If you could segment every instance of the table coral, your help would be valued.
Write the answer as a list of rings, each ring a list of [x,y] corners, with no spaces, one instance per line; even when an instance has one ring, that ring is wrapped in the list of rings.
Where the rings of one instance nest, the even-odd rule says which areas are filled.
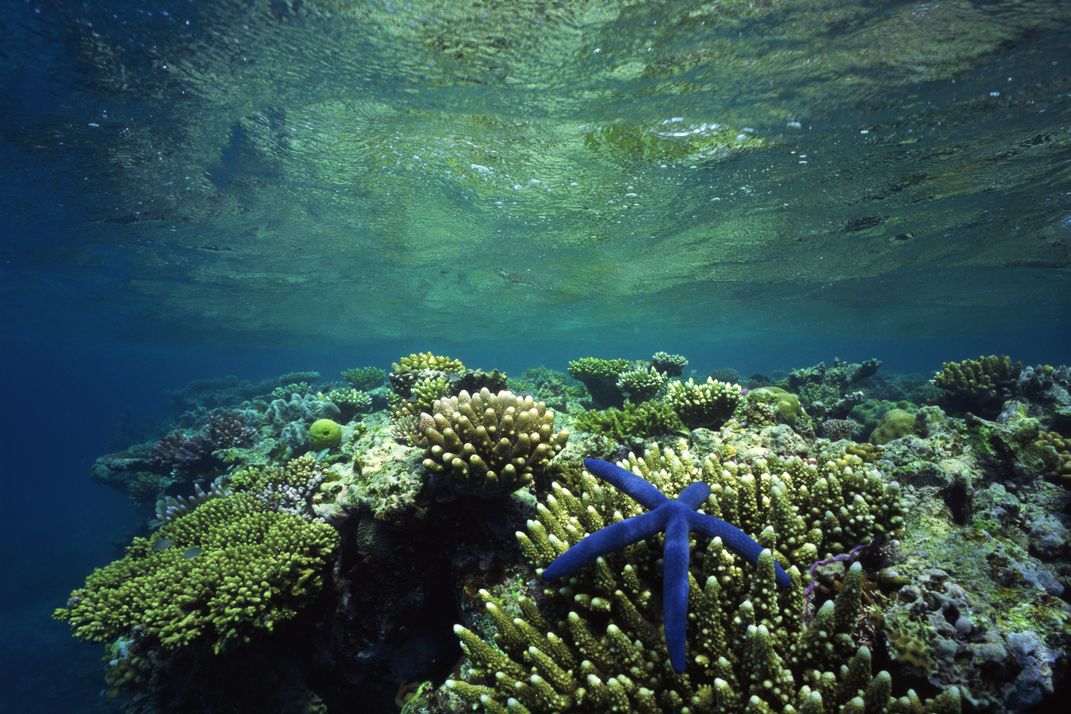
[[[652,367],[658,371],[666,374],[671,377],[680,376],[688,363],[687,358],[682,355],[676,354],[671,354],[663,351],[659,351],[652,355],[650,362]]]
[[[364,391],[353,388],[336,388],[324,393],[318,393],[315,398],[333,403],[338,407],[344,419],[348,419],[360,413],[366,412],[372,407],[373,401],[371,396]]]
[[[370,367],[351,368],[342,371],[340,375],[349,385],[355,389],[366,392],[383,387],[387,380],[387,375],[386,371],[377,367]]]
[[[574,378],[584,384],[592,398],[592,406],[599,409],[614,406],[620,406],[623,402],[623,396],[617,386],[617,381],[620,374],[630,368],[629,360],[585,357],[568,362],[568,373]]]

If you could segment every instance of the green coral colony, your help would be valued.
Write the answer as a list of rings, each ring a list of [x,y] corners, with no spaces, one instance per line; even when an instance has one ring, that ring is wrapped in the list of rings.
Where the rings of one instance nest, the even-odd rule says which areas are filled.
[[[836,713],[1013,712],[1053,694],[1060,672],[1035,663],[1065,661],[1071,641],[1071,608],[1061,596],[1069,573],[1066,513],[1071,479],[1071,369],[1023,366],[1002,355],[947,363],[929,380],[879,376],[879,362],[821,364],[774,379],[720,371],[709,377],[682,379],[686,358],[660,351],[646,360],[586,357],[569,362],[568,375],[541,367],[515,376],[467,368],[460,360],[424,352],[401,357],[388,372],[374,367],[348,369],[333,383],[314,372],[291,374],[256,385],[228,383],[212,395],[190,391],[183,430],[99,459],[93,476],[157,508],[146,535],[134,538],[122,558],[94,571],[55,614],[80,638],[104,644],[109,697],[155,698],[158,710],[189,711],[196,699],[166,683],[222,667],[233,681],[255,682],[283,711],[333,711],[355,693],[369,697],[369,711],[392,711],[391,696],[404,712],[763,712]],[[581,466],[588,456],[617,462],[672,499],[697,480],[711,489],[698,511],[738,526],[763,548],[754,567],[716,538],[691,535],[686,667],[678,674],[667,660],[663,630],[661,534],[604,555],[572,575],[552,582],[540,578],[543,568],[593,532],[642,513],[645,508]],[[452,628],[456,638],[436,652],[445,664],[462,655],[458,666],[424,665],[394,679],[386,662]],[[298,641],[318,652],[296,672],[283,664]],[[775,562],[788,573],[788,588],[775,583]]]

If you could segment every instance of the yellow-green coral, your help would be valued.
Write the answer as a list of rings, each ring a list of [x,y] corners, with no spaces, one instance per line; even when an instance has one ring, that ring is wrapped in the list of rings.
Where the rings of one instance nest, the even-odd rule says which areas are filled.
[[[1043,458],[1048,474],[1052,479],[1065,485],[1071,487],[1071,439],[1054,432],[1046,432],[1042,431],[1034,442],[1035,446],[1042,449]]]
[[[247,641],[258,631],[271,631],[277,623],[293,618],[322,586],[325,565],[340,539],[331,526],[296,515],[269,510],[253,493],[239,493],[207,501],[192,512],[173,521],[146,538],[136,537],[127,549],[126,556],[90,573],[83,588],[73,591],[66,607],[55,610],[54,618],[70,623],[76,636],[95,642],[106,642],[135,631],[155,637],[165,648],[176,649],[204,639],[217,653],[239,642]]]
[[[690,429],[700,428],[717,429],[731,416],[742,396],[742,391],[739,385],[722,382],[708,377],[705,383],[696,383],[692,378],[685,382],[675,381],[668,383],[666,399],[683,423]]]
[[[372,405],[372,397],[365,392],[355,388],[335,388],[326,393],[318,393],[315,397],[319,400],[329,401],[335,404],[344,413],[349,416],[368,411]]]
[[[958,408],[984,413],[1000,406],[1001,400],[1009,396],[1009,391],[1022,370],[1021,362],[1013,363],[1008,355],[990,355],[956,362],[946,362],[933,378],[933,383],[945,392],[951,405]]]
[[[870,441],[876,445],[882,445],[901,437],[913,433],[915,429],[916,417],[914,412],[898,408],[890,410],[884,414],[871,434]]]
[[[853,565],[836,600],[824,603],[808,629],[802,623],[800,570],[821,554],[837,551],[899,528],[898,491],[858,459],[843,454],[808,463],[799,459],[758,461],[747,466],[709,456],[700,463],[682,442],[681,454],[652,448],[642,460],[631,456],[626,465],[672,498],[695,479],[710,483],[715,493],[700,510],[738,523],[768,548],[753,569],[715,540],[693,546],[690,597],[695,621],[689,626],[689,666],[683,675],[674,674],[666,658],[660,619],[661,542],[656,538],[602,558],[558,587],[547,587],[543,603],[522,596],[509,603],[483,592],[486,616],[496,633],[491,643],[461,625],[455,628],[470,661],[461,678],[446,683],[456,699],[489,712],[746,712],[927,711],[913,694],[894,699],[888,673],[872,674],[869,650],[857,646],[851,636],[862,608],[862,570]],[[641,511],[638,503],[584,473],[554,484],[519,539],[524,556],[538,569],[591,532]],[[774,555],[790,565],[791,589],[777,588],[774,576]],[[927,706],[958,711],[958,690],[952,689]]]
[[[263,466],[250,466],[236,470],[228,478],[227,485],[235,491],[247,491],[260,494],[269,489],[284,487],[299,488],[314,480],[318,471],[318,463],[313,453],[308,453],[287,462],[284,466],[267,465]]]
[[[610,359],[590,357],[585,357],[568,362],[567,370],[571,376],[584,384],[592,398],[592,403],[595,408],[605,408],[613,406],[620,406],[623,400],[623,396],[617,385],[618,376],[630,367],[629,361],[622,359]]]
[[[313,422],[310,426],[308,432],[308,439],[310,447],[315,450],[329,449],[337,447],[341,443],[342,435],[341,426],[332,419],[322,418]]]
[[[429,352],[415,353],[400,358],[399,362],[392,363],[391,374],[398,374],[428,370],[446,372],[458,372],[464,369],[463,363],[457,359],[433,354]]]
[[[554,413],[529,396],[519,397],[508,391],[501,391],[496,395],[485,389],[472,396],[464,390],[457,396],[436,400],[421,434],[427,445],[423,465],[430,471],[448,475],[452,484],[461,489],[480,494],[503,494],[512,492],[530,482],[534,474],[542,470],[563,448],[568,438],[568,431],[554,431]]]
[[[778,424],[786,424],[798,431],[806,432],[810,427],[810,420],[801,403],[799,396],[782,388],[770,386],[751,390],[743,399],[737,412],[739,418],[745,421],[750,427],[760,427]]]
[[[435,401],[449,394],[451,389],[450,380],[441,374],[432,372],[432,376],[423,377],[412,384],[409,390],[409,395],[406,399],[396,395],[392,396],[390,414],[391,421],[395,426],[406,424],[408,419],[418,419],[420,414],[430,411]]]
[[[375,367],[361,367],[348,369],[341,371],[341,377],[354,388],[361,391],[369,391],[381,387],[385,384],[387,376],[385,370]]]
[[[657,395],[667,381],[667,375],[648,365],[638,365],[619,373],[616,382],[616,387],[629,402],[637,403],[649,400]]]
[[[620,444],[630,444],[640,442],[648,438],[688,432],[672,409],[663,401],[649,401],[639,404],[629,402],[623,405],[621,409],[587,410],[578,415],[574,425],[576,429],[607,437]]]

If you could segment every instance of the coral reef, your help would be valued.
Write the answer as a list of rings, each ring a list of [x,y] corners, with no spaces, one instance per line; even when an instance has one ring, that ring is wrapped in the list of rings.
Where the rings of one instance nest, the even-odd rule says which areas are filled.
[[[416,353],[403,357],[397,362],[393,363],[389,376],[390,382],[396,394],[403,398],[409,398],[413,385],[422,380],[436,376],[449,378],[450,375],[455,375],[465,369],[462,361],[452,358],[429,353]]]
[[[616,444],[631,446],[639,444],[650,438],[671,435],[679,435],[687,430],[673,409],[663,401],[638,403],[626,403],[620,409],[612,408],[604,410],[586,410],[578,415],[573,426],[578,430],[609,438]]]
[[[687,358],[682,355],[676,354],[671,354],[663,351],[659,351],[652,355],[650,362],[652,368],[665,374],[670,377],[680,376],[688,363]]]
[[[819,435],[832,441],[845,440],[852,440],[855,434],[859,429],[859,424],[853,420],[849,419],[826,419],[821,424],[819,430]]]
[[[989,355],[957,362],[946,362],[933,378],[933,383],[943,391],[942,404],[948,408],[959,411],[972,411],[980,416],[993,417],[1005,399],[1013,395],[1022,367],[1020,363],[1013,363],[1008,356]]]
[[[888,411],[882,416],[869,438],[871,443],[881,445],[914,432],[916,417],[912,411],[895,408]]]
[[[453,486],[459,489],[483,495],[496,495],[510,493],[530,482],[534,474],[542,471],[564,446],[569,434],[565,431],[554,432],[554,414],[542,403],[536,402],[530,397],[520,398],[507,390],[494,395],[485,389],[475,396],[463,391],[458,396],[436,400],[429,415],[433,421],[422,432],[427,445],[423,466],[432,472],[445,474]]]
[[[1066,486],[1071,487],[1071,439],[1056,433],[1041,431],[1034,442],[1035,446],[1044,450],[1045,462],[1048,470],[1047,475]]]
[[[630,368],[631,364],[628,360],[585,357],[568,362],[568,373],[574,378],[584,384],[590,394],[593,408],[602,409],[621,406],[624,398],[617,386],[617,381],[620,373]]]
[[[572,407],[579,407],[581,402],[587,398],[588,392],[582,385],[567,374],[551,370],[543,366],[523,371],[518,378],[510,378],[508,388],[518,394],[530,394],[539,401],[546,403],[548,407],[562,413],[569,411]]]
[[[870,382],[882,364],[878,359],[869,359],[861,363],[848,363],[835,358],[831,366],[827,368],[823,361],[812,367],[791,371],[782,386],[798,395],[805,410],[816,418],[841,418],[846,416],[853,406],[864,398],[863,392],[859,391],[860,387]]]
[[[779,387],[767,386],[750,390],[744,397],[734,416],[749,426],[758,428],[779,424],[785,424],[801,434],[809,435],[812,431],[812,420],[804,409],[798,396]]]
[[[384,386],[387,381],[387,372],[380,368],[372,366],[344,369],[340,375],[343,380],[349,384],[354,389],[366,392],[374,390]]]
[[[690,378],[687,382],[673,381],[668,384],[666,398],[667,402],[685,425],[690,429],[700,428],[717,429],[728,419],[736,408],[742,396],[742,391],[739,385],[720,382],[708,377],[705,383],[697,383]]]
[[[57,613],[79,636],[105,644],[106,696],[120,699],[130,714],[234,710],[346,711],[358,696],[363,711],[437,714],[460,711],[821,712],[1023,712],[1055,700],[1071,654],[1071,510],[1069,430],[1071,369],[1038,365],[1004,378],[984,412],[919,405],[950,399],[950,391],[909,376],[875,375],[876,363],[822,365],[737,386],[736,372],[718,371],[728,379],[665,381],[682,358],[655,354],[650,363],[586,358],[569,365],[588,384],[540,367],[508,380],[504,372],[466,369],[459,361],[422,352],[396,363],[387,389],[383,371],[368,367],[349,374],[373,394],[346,382],[319,384],[316,373],[296,373],[254,384],[227,378],[184,391],[186,410],[151,440],[98,458],[91,475],[139,502],[148,536],[134,539],[124,557],[95,572]],[[614,461],[698,516],[735,524],[754,545],[701,532],[668,537],[641,526],[662,507],[613,488],[582,465]],[[607,528],[628,536],[592,560],[585,539]],[[309,437],[310,424],[329,419],[325,443]],[[577,566],[560,573],[550,564],[563,557]],[[614,407],[584,409],[597,395]]]
[[[267,405],[264,415],[265,420],[289,452],[297,452],[305,448],[308,442],[308,426],[320,419],[336,420],[341,418],[341,412],[337,406],[330,401],[318,399],[312,394],[293,394],[287,399],[274,399]]]
[[[194,485],[194,493],[190,496],[179,496],[175,497],[165,496],[158,500],[156,504],[156,524],[160,525],[168,523],[190,512],[206,501],[230,494],[230,489],[223,484],[223,477],[218,477],[210,483],[206,491],[199,483]]]
[[[73,591],[66,607],[56,610],[55,617],[70,624],[75,635],[93,642],[107,642],[121,636],[152,637],[166,648],[184,647],[205,637],[217,652],[250,639],[257,630],[270,631],[278,623],[294,617],[305,602],[319,591],[328,557],[339,541],[333,528],[294,515],[272,511],[251,494],[237,494],[211,499],[156,531],[148,538],[135,538],[123,558],[93,572],[83,587]]]
[[[719,538],[698,546],[690,569],[696,621],[687,634],[689,657],[685,674],[676,674],[661,653],[658,544],[639,543],[620,554],[608,555],[561,587],[545,590],[541,602],[525,594],[509,600],[481,593],[494,642],[461,625],[455,628],[471,661],[462,678],[449,681],[446,688],[462,701],[496,712],[520,706],[529,711],[710,711],[820,711],[853,703],[894,711],[914,711],[913,694],[894,699],[888,672],[871,672],[870,651],[852,639],[862,608],[863,574],[855,564],[836,598],[823,603],[810,627],[804,628],[798,605],[802,590],[799,567],[824,554],[895,532],[900,523],[897,489],[888,487],[877,473],[851,456],[827,457],[812,465],[800,460],[763,462],[750,467],[711,455],[701,462],[682,445],[681,455],[653,450],[645,457],[622,463],[669,495],[678,495],[685,485],[699,478],[712,486],[713,496],[699,506],[706,513],[732,519],[790,561],[791,588],[776,587],[774,557],[766,550],[755,569],[745,568]],[[518,534],[525,555],[535,568],[544,567],[597,528],[640,513],[640,506],[599,485],[592,475],[583,473],[565,483],[555,483],[525,533]],[[933,705],[958,711],[959,691],[950,687]]]
[[[651,366],[637,365],[619,373],[615,385],[627,401],[635,403],[644,402],[654,398],[662,389],[668,380],[668,376]]]
[[[458,394],[462,391],[473,393],[486,389],[494,393],[508,389],[508,375],[496,369],[490,371],[465,369],[450,381],[451,394]]]

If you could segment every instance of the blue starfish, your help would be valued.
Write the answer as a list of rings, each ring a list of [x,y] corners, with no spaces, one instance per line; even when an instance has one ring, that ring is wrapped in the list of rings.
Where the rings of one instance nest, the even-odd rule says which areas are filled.
[[[756,564],[763,547],[738,528],[718,518],[696,512],[710,494],[709,486],[700,482],[692,483],[684,489],[676,499],[670,499],[649,482],[624,469],[604,460],[587,458],[583,463],[590,472],[609,483],[647,508],[647,512],[613,524],[588,535],[549,564],[542,572],[543,579],[552,580],[570,576],[600,557],[661,532],[665,532],[663,560],[663,597],[664,631],[671,664],[675,672],[684,673],[686,658],[686,626],[689,584],[689,532],[695,532],[711,537],[720,537],[725,546],[752,564]],[[776,582],[784,588],[790,585],[789,576],[776,561],[774,565]]]

